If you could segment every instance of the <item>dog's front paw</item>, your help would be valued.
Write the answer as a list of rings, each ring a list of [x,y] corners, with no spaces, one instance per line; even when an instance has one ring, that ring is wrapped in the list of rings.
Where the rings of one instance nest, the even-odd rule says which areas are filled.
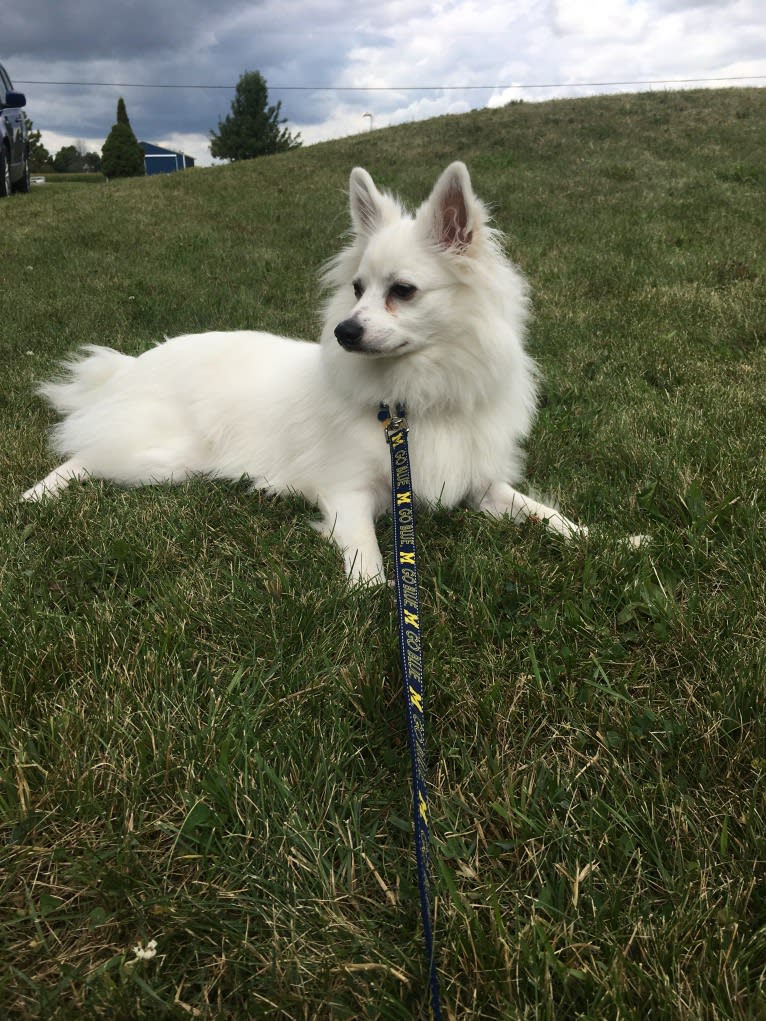
[[[19,498],[19,502],[40,502],[51,495],[48,489],[43,482],[40,482],[23,493]]]
[[[628,537],[624,540],[627,545],[637,549],[647,546],[651,541],[651,536],[647,534],[637,534]]]
[[[349,585],[352,589],[369,588],[387,585],[388,581],[381,565],[380,570],[375,570],[367,572],[363,570],[356,571],[352,569],[348,574],[347,578]]]

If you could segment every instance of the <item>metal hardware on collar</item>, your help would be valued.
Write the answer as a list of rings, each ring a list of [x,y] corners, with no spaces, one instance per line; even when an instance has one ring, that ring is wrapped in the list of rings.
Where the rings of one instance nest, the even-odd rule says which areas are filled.
[[[390,445],[392,436],[403,429],[407,432],[408,428],[406,417],[406,410],[403,404],[396,404],[396,415],[392,417],[388,405],[381,403],[378,414],[378,419],[383,424],[387,441]]]
[[[396,406],[396,416],[392,416],[388,405],[382,403],[377,417],[384,427],[391,458],[393,534],[394,542],[394,576],[397,601],[400,651],[413,784],[413,816],[418,883],[425,948],[431,992],[431,1004],[434,1021],[441,1021],[439,984],[436,969],[430,900],[430,847],[425,736],[425,701],[416,554],[414,497],[407,439],[408,431],[405,407],[400,404]]]

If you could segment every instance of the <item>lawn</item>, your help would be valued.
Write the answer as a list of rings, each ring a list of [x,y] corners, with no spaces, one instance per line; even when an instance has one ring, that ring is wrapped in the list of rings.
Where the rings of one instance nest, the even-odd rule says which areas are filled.
[[[409,818],[409,768],[391,592],[347,590],[338,554],[310,528],[311,508],[204,481],[128,492],[100,483],[70,488],[58,502],[22,506],[17,496],[53,466],[45,441],[52,418],[33,390],[76,345],[103,342],[132,354],[179,332],[256,327],[310,338],[318,335],[318,269],[347,229],[347,174],[355,163],[415,204],[450,160],[463,158],[532,287],[535,313],[529,342],[546,378],[539,416],[528,446],[528,485],[595,530],[589,541],[565,545],[532,524],[516,527],[466,511],[419,516],[422,619],[426,656],[436,932],[445,1018],[517,1021],[757,1020],[766,1017],[766,248],[766,90],[725,89],[521,104],[399,127],[232,166],[97,186],[42,187],[0,202],[2,322],[0,408],[0,993],[7,1019],[427,1019],[428,1009]],[[650,545],[630,550],[619,537],[649,531]],[[390,558],[390,522],[378,530]]]

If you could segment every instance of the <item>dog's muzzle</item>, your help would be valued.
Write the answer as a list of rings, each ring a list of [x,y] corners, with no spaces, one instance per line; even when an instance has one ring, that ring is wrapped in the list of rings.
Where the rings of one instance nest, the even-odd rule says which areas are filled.
[[[345,350],[352,351],[359,350],[361,346],[361,342],[364,332],[364,328],[357,319],[350,318],[340,322],[336,327],[334,331],[335,336],[339,343]]]

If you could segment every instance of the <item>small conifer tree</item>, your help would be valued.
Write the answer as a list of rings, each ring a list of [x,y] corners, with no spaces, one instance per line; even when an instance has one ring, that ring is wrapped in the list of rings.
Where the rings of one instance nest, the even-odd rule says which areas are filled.
[[[285,126],[287,120],[281,117],[281,102],[269,105],[267,83],[261,74],[256,71],[243,73],[237,85],[230,115],[218,123],[218,132],[211,131],[210,151],[213,157],[232,160],[246,160],[295,148],[301,145],[300,135],[293,136]]]
[[[107,178],[141,176],[145,173],[144,156],[129,121],[124,100],[120,97],[117,107],[117,119],[105,141],[102,151],[101,169]]]

